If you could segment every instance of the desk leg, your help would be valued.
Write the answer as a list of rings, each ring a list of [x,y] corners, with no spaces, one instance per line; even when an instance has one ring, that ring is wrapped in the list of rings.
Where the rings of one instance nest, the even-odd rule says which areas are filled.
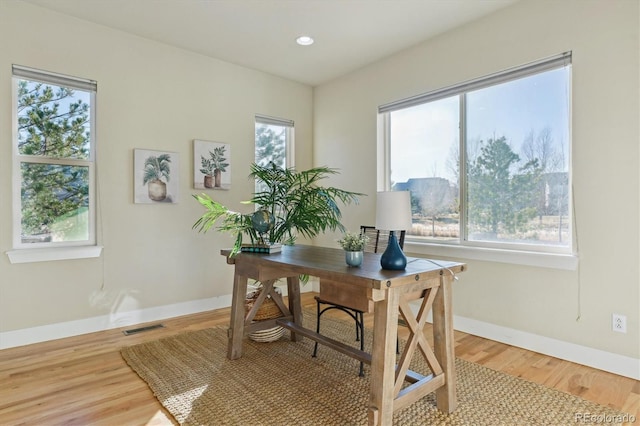
[[[433,309],[434,351],[435,355],[445,374],[445,385],[436,390],[436,404],[439,409],[446,413],[450,413],[454,411],[457,405],[456,392],[456,379],[454,341],[453,316],[452,307],[452,277],[445,272],[440,279],[440,286],[434,300]]]
[[[242,347],[245,327],[245,310],[244,305],[247,292],[247,287],[248,277],[234,273],[234,283],[232,299],[232,304],[230,316],[230,326],[228,330],[228,352],[227,357],[231,360],[241,358],[243,349]]]
[[[293,322],[297,325],[301,327],[303,326],[302,319],[302,313],[300,289],[300,284],[298,275],[291,277],[287,277],[287,283],[288,299],[289,309],[293,317]],[[291,331],[291,341],[301,341],[303,337]]]
[[[370,403],[368,417],[369,425],[391,425],[393,418],[393,408],[395,379],[396,357],[397,329],[399,306],[399,291],[394,288],[388,288],[384,300],[376,302],[374,306],[374,322],[371,373]]]

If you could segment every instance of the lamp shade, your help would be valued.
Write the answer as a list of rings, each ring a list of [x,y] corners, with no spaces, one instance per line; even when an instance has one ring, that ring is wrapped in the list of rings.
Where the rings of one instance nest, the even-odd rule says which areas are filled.
[[[384,191],[377,193],[376,208],[376,217],[375,228],[382,230],[387,230],[391,231],[398,230],[410,230],[412,226],[411,208],[410,195],[410,191]]]

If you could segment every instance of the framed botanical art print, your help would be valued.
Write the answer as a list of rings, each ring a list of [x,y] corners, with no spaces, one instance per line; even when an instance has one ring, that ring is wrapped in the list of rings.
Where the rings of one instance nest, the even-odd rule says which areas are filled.
[[[141,149],[134,149],[134,203],[178,203],[179,176],[179,153],[171,152]]]
[[[229,144],[199,140],[194,140],[194,188],[199,189],[229,190],[231,186],[231,148]]]

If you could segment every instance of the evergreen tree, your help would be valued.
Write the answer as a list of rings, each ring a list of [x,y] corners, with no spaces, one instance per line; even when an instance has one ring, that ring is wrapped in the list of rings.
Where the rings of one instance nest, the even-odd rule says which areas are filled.
[[[519,230],[526,230],[528,222],[536,215],[536,199],[541,170],[537,159],[533,159],[520,166],[520,157],[511,149],[504,136],[497,139],[493,138],[482,144],[480,154],[476,159],[469,162],[468,183],[469,188],[468,192],[469,218],[470,227],[476,231],[490,232],[495,238],[500,233],[513,233]]]
[[[18,147],[20,155],[33,157],[21,157],[22,189],[21,187],[22,231],[23,236],[51,233],[51,225],[60,219],[77,213],[81,209],[88,207],[88,167],[80,165],[46,164],[53,159],[88,159],[90,155],[90,135],[87,127],[89,120],[89,105],[77,97],[72,89],[54,86],[42,83],[20,80],[18,86]]]
[[[262,124],[256,127],[256,135],[255,139],[256,149],[256,164],[265,167],[272,163],[281,168],[285,168],[286,152],[286,148],[285,127],[279,132],[277,132],[270,126]]]

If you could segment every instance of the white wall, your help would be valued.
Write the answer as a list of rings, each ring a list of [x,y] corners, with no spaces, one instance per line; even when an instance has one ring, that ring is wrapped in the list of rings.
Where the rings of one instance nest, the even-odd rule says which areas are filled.
[[[580,251],[579,270],[561,270],[464,259],[470,266],[455,286],[455,315],[461,318],[505,328],[525,336],[541,336],[545,339],[619,355],[637,370],[640,362],[639,183],[639,20],[638,1],[567,0],[551,1],[524,0],[517,4],[316,88],[314,92],[314,162],[343,169],[333,184],[372,195],[345,211],[345,224],[352,229],[374,221],[376,181],[376,112],[379,105],[451,85],[567,51],[573,51],[573,178]],[[614,333],[611,329],[611,316],[613,312],[627,315],[628,334]],[[320,242],[329,245],[335,237],[327,234]],[[431,256],[439,256],[438,250],[425,252]]]
[[[10,331],[28,330],[62,322],[64,328],[80,320],[100,318],[98,322],[107,326],[136,322],[139,312],[169,305],[193,304],[185,308],[214,306],[218,297],[225,305],[232,288],[232,268],[219,253],[221,248],[230,246],[232,237],[218,233],[200,234],[190,228],[204,210],[190,195],[202,191],[193,189],[193,139],[203,139],[231,144],[232,186],[230,191],[207,191],[212,196],[231,208],[242,210],[250,207],[240,205],[240,201],[249,199],[253,191],[252,183],[247,177],[254,152],[254,113],[294,119],[296,127],[296,163],[301,168],[311,167],[312,117],[312,89],[304,85],[181,50],[61,15],[19,1],[0,1],[0,197],[0,341]],[[99,151],[100,243],[104,245],[103,256],[95,259],[19,264],[10,264],[5,252],[12,248],[11,205],[11,127],[11,64],[16,64],[96,80],[98,84],[96,137]],[[180,199],[178,205],[133,204],[133,151],[136,147],[178,152],[180,157]]]

